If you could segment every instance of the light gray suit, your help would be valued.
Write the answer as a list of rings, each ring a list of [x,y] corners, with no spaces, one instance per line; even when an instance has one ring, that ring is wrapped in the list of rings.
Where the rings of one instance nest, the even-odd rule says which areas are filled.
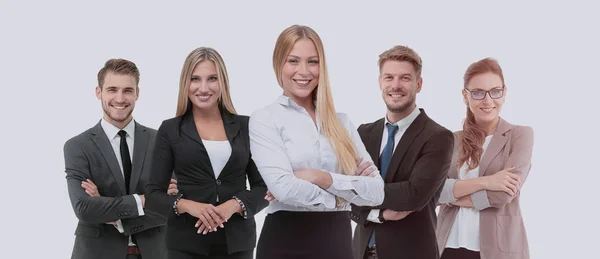
[[[129,235],[133,235],[140,250],[143,259],[163,259],[167,257],[165,241],[166,218],[155,212],[144,209],[144,216],[139,216],[136,202],[133,195],[126,193],[125,182],[115,153],[100,123],[67,141],[64,146],[65,169],[69,195],[75,214],[79,220],[75,233],[76,237],[71,259],[119,258],[125,259],[127,254]],[[135,122],[134,145],[130,186],[130,193],[144,194],[147,181],[149,176],[153,150],[156,134],[156,130],[146,127]],[[82,181],[89,179],[96,185],[101,196],[90,197],[81,186]],[[114,226],[106,223],[121,220],[125,233],[120,233]]]

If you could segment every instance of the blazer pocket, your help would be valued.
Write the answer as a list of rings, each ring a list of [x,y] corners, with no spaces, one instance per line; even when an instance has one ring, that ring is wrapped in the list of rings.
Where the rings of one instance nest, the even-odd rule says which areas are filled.
[[[507,253],[521,253],[524,249],[524,243],[526,239],[524,225],[521,216],[502,216],[498,215],[497,218],[497,237],[498,247],[500,251]]]
[[[95,227],[83,225],[78,225],[75,232],[75,235],[80,236],[93,237],[95,238],[100,237],[101,230]]]

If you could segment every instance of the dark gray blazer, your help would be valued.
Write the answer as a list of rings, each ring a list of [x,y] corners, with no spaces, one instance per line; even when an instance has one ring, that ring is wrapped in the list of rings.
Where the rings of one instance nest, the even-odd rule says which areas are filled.
[[[69,195],[75,214],[79,220],[75,233],[76,237],[71,259],[120,258],[125,259],[127,255],[128,235],[134,235],[138,246],[144,259],[163,259],[167,257],[165,242],[166,217],[144,208],[144,216],[139,217],[136,203],[133,195],[127,195],[124,181],[118,161],[110,143],[99,122],[93,127],[67,141],[64,146],[65,170]],[[130,185],[131,193],[144,194],[151,167],[152,155],[156,134],[156,130],[146,127],[135,122],[134,146],[132,164],[132,173]],[[90,197],[81,186],[81,182],[87,179],[93,180],[101,196],[97,197]],[[122,235],[114,226],[104,223],[120,220],[125,231]]]

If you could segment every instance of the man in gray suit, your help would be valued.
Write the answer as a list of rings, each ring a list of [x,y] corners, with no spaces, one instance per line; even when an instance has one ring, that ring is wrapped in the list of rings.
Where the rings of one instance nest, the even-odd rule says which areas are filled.
[[[69,195],[75,214],[79,220],[75,233],[75,241],[71,259],[113,258],[132,259],[163,259],[167,257],[165,239],[166,218],[155,212],[145,209],[144,187],[149,176],[156,130],[144,126],[133,120],[132,113],[139,94],[139,70],[133,62],[122,59],[110,59],[98,73],[98,85],[96,89],[96,96],[101,102],[104,113],[103,118],[93,127],[67,141],[64,146],[65,168]]]

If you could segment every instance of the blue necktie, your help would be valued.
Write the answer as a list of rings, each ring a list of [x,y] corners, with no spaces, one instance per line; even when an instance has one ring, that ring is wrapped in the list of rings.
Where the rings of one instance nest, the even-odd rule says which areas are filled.
[[[386,124],[388,135],[387,142],[380,157],[380,174],[384,179],[391,160],[394,149],[395,141],[395,135],[398,129],[398,126],[394,124],[394,125],[390,124]],[[375,243],[375,233],[374,231],[369,241],[368,247],[372,247]]]

